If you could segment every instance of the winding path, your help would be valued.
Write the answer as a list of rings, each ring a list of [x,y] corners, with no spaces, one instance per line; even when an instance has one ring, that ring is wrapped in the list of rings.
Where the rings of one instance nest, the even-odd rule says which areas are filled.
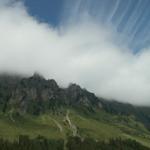
[[[61,133],[63,132],[63,128],[60,123],[56,120],[55,119],[51,118],[56,125],[59,129]]]

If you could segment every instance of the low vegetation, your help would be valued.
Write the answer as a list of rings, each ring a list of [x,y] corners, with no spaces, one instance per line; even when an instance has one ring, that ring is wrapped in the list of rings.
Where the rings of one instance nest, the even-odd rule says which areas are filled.
[[[67,142],[66,142],[63,140],[49,140],[41,136],[36,137],[38,138],[31,139],[27,136],[18,136],[20,137],[16,140],[12,142],[11,142],[7,140],[0,139],[0,148],[3,150],[136,150],[150,150],[150,149],[144,146],[143,146],[135,141],[131,140],[113,139],[109,140],[108,142],[102,141],[96,141],[90,138],[82,139],[79,137],[68,137]]]

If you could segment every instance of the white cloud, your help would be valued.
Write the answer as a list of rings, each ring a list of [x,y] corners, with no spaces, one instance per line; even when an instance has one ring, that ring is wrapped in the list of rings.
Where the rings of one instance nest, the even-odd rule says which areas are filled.
[[[16,3],[12,5],[3,4],[3,0],[0,0],[0,70],[1,72],[5,71],[29,74],[33,74],[33,72],[38,71],[48,78],[54,78],[62,85],[66,86],[71,82],[75,82],[88,89],[105,98],[114,99],[135,104],[150,104],[150,72],[148,67],[150,66],[150,49],[146,49],[135,55],[130,50],[123,48],[126,46],[119,46],[117,43],[119,36],[114,33],[111,29],[103,26],[89,18],[85,21],[71,25],[62,26],[60,29],[51,27],[46,24],[39,22],[28,14],[25,7],[20,3]]]

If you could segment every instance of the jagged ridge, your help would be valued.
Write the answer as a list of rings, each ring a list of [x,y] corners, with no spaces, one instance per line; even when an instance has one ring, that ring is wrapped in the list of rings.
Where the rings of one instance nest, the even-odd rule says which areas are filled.
[[[74,84],[69,84],[71,85],[67,88],[60,88],[57,84],[55,80],[47,80],[45,79],[41,76],[37,74],[32,75],[34,76],[27,78],[28,77],[21,78],[23,77],[5,76],[1,76],[0,79],[0,99],[1,109],[4,113],[5,112],[13,108],[14,108],[20,112],[38,114],[46,111],[50,109],[55,109],[60,106],[64,105],[69,106],[83,106],[92,109],[93,107],[97,107],[102,106],[98,103],[100,103],[99,99],[92,93],[88,92],[87,90],[83,89],[78,85]]]
[[[4,74],[0,76],[0,112],[6,113],[10,111],[18,113],[28,113],[36,115],[50,111],[58,111],[62,107],[86,108],[89,111],[93,113],[96,110],[102,109],[107,112],[115,114],[126,115],[133,115],[140,121],[145,124],[146,127],[150,129],[150,107],[138,107],[127,104],[120,103],[116,101],[108,101],[102,98],[98,98],[94,94],[90,92],[85,89],[83,89],[78,85],[74,84],[70,84],[67,88],[60,88],[55,80],[47,80],[38,74],[34,74],[32,77],[28,77],[14,76]]]

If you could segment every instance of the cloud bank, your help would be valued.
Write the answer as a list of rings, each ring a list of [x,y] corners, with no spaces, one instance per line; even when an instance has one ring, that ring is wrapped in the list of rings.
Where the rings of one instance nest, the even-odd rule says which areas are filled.
[[[150,49],[142,49],[139,53],[135,54],[124,45],[118,44],[119,36],[109,27],[104,26],[93,20],[87,15],[82,21],[69,24],[63,25],[58,28],[54,28],[46,24],[38,22],[36,19],[29,15],[24,5],[19,2],[13,2],[0,0],[0,72],[15,72],[30,75],[36,71],[41,73],[47,78],[55,78],[61,86],[66,86],[71,82],[77,83],[89,90],[96,93],[96,95],[109,99],[113,99],[134,104],[143,105],[150,105],[150,72],[149,68],[150,64]]]

